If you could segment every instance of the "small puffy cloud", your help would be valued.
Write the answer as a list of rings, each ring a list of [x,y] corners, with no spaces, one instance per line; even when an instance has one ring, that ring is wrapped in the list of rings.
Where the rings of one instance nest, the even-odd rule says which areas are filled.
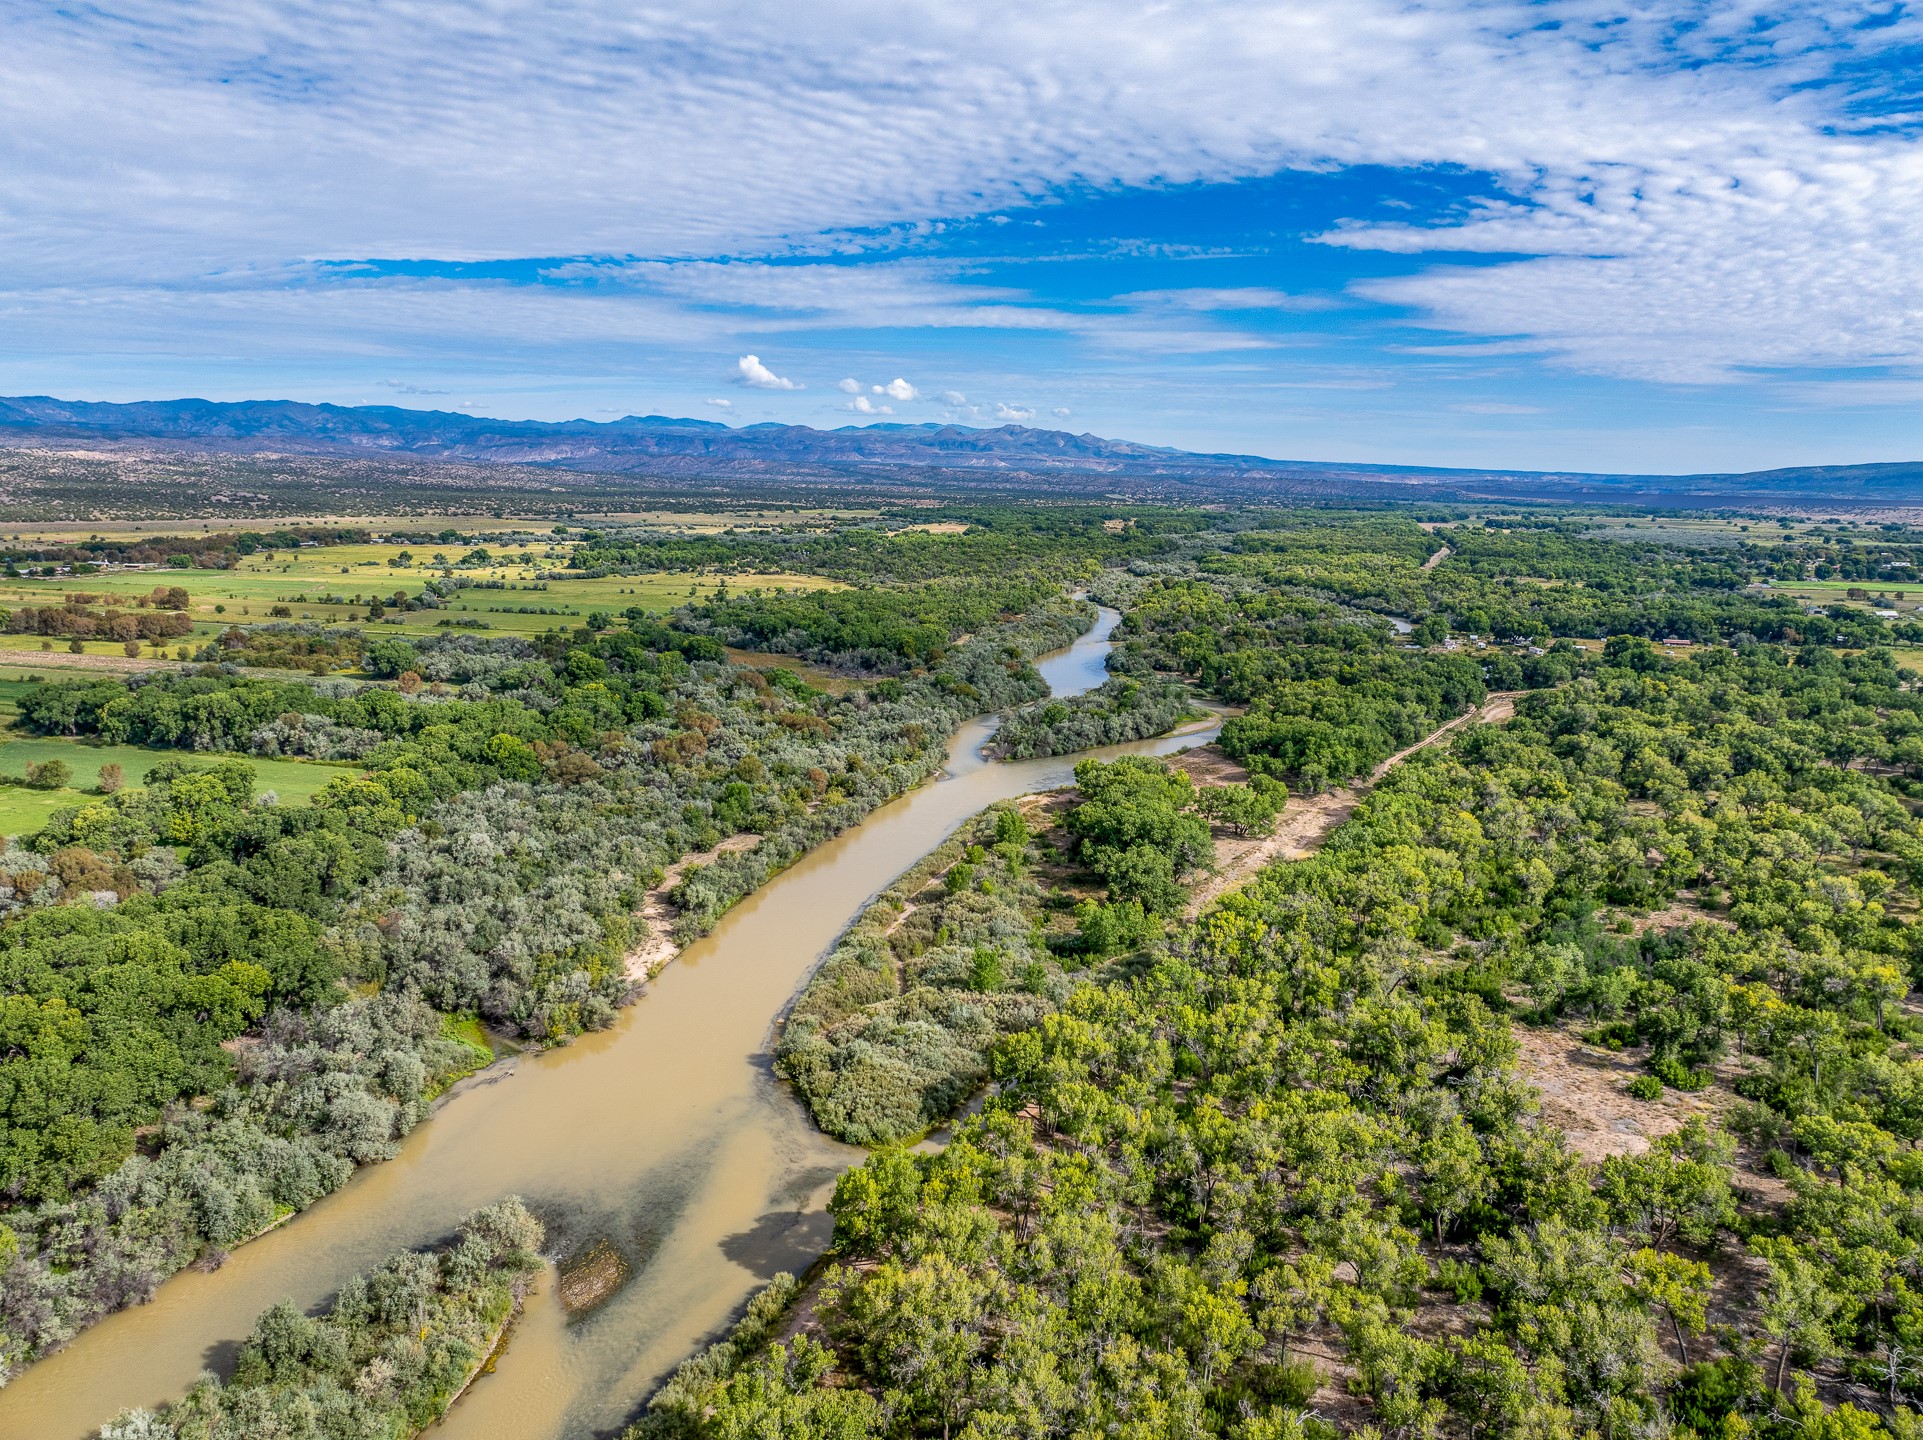
[[[758,356],[750,354],[741,356],[737,362],[738,382],[752,388],[772,390],[799,390],[805,387],[798,382],[778,375],[761,362]]]
[[[411,383],[389,379],[377,382],[382,386],[401,394],[416,396],[443,396],[449,393],[445,390],[420,387]]]
[[[1005,403],[997,403],[994,413],[995,419],[1006,423],[1027,424],[1035,418],[1034,408],[1018,405],[1012,405]]]
[[[966,395],[962,392],[955,390],[945,390],[939,395],[942,403],[951,406],[962,406],[968,404]]]
[[[917,389],[903,378],[898,377],[885,385],[873,387],[874,393],[881,394],[899,402],[908,402],[920,398]]]
[[[1066,418],[1070,416],[1072,412],[1068,407],[1055,407],[1051,412],[1054,417],[1061,418]]]
[[[852,378],[845,378],[838,382],[837,388],[843,393],[851,395],[859,395],[863,388],[860,382]]]
[[[710,398],[705,401],[706,405],[725,411],[731,411],[734,407],[734,402],[726,398]]]
[[[849,403],[841,408],[857,414],[870,415],[886,415],[894,413],[893,408],[887,404],[876,405],[866,395],[858,395]]]

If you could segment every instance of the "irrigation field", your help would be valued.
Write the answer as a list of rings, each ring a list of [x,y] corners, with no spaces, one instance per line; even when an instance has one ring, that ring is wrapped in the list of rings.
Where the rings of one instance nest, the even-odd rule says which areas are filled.
[[[467,620],[477,623],[461,627],[481,634],[532,635],[561,626],[579,625],[594,611],[617,613],[633,607],[660,612],[727,587],[841,588],[837,582],[801,575],[734,576],[674,574],[581,578],[564,569],[574,542],[487,545],[491,564],[462,566],[454,572],[478,582],[498,582],[502,588],[463,589],[442,609],[387,614],[378,622],[368,622],[368,603],[418,594],[423,584],[470,553],[472,546],[371,544],[312,547],[254,554],[227,570],[152,568],[107,571],[82,577],[0,579],[0,608],[59,605],[70,592],[140,597],[159,587],[179,586],[189,593],[193,632],[158,651],[145,646],[142,657],[192,652],[227,627],[290,620],[332,625],[359,624],[378,634],[426,635],[448,628],[442,621]],[[69,641],[4,633],[0,638],[0,678],[24,664],[72,665]],[[117,668],[124,655],[121,641],[85,641],[80,654],[100,657],[97,664]]]

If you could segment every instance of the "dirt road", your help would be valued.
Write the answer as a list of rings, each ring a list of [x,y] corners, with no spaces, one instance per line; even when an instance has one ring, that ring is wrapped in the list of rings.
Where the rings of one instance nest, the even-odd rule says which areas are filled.
[[[1383,761],[1364,782],[1313,795],[1292,796],[1273,834],[1255,839],[1218,841],[1216,872],[1195,887],[1187,913],[1191,918],[1221,896],[1245,884],[1271,862],[1278,859],[1302,859],[1318,850],[1333,830],[1349,817],[1370,789],[1401,762],[1470,723],[1499,723],[1512,717],[1520,692],[1491,693],[1483,705],[1442,725],[1430,735]]]

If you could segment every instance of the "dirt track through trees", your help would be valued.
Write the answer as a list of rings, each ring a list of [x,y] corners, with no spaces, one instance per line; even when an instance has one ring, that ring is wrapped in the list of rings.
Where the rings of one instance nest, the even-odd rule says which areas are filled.
[[[1319,849],[1336,827],[1346,820],[1373,786],[1404,760],[1471,723],[1499,723],[1513,717],[1518,692],[1492,693],[1481,706],[1442,725],[1430,735],[1381,762],[1365,782],[1313,795],[1291,796],[1273,834],[1250,840],[1218,840],[1215,872],[1195,887],[1187,913],[1192,918],[1220,897],[1244,885],[1269,864],[1278,859],[1302,860]],[[1245,780],[1247,775],[1210,746],[1175,761],[1203,784]]]

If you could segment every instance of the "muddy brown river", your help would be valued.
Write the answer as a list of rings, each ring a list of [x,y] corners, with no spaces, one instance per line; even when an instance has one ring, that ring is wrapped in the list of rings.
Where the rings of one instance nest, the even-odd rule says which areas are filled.
[[[535,1290],[495,1373],[482,1379],[432,1433],[440,1440],[579,1440],[620,1430],[663,1376],[711,1335],[777,1270],[803,1268],[827,1246],[832,1225],[823,1208],[836,1176],[865,1153],[823,1137],[768,1066],[773,1025],[820,958],[875,895],[988,803],[1069,783],[1074,762],[1087,754],[1168,753],[1212,739],[1212,730],[1054,759],[994,765],[979,753],[993,726],[978,720],[956,732],[944,774],[811,853],[733,909],[709,936],[689,947],[609,1029],[552,1052],[520,1056],[465,1084],[407,1140],[396,1160],[373,1166],[281,1229],[241,1248],[215,1273],[186,1272],[165,1283],[152,1303],[110,1317],[0,1390],[0,1436],[7,1440],[80,1440],[123,1408],[176,1398],[203,1368],[224,1369],[258,1313],[284,1296],[305,1308],[321,1304],[345,1279],[396,1251],[442,1239],[469,1210],[517,1192],[541,1215],[560,1254],[605,1238],[633,1265],[633,1278],[599,1309],[571,1322],[554,1297],[551,1275]],[[1057,695],[1078,693],[1101,682],[1115,613],[1107,610],[1086,637],[1040,664]]]

